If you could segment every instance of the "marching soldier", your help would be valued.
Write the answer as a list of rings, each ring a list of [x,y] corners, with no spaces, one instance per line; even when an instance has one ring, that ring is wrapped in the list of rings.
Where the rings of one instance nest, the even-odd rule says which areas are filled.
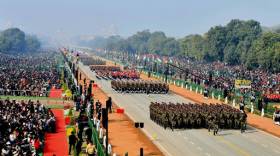
[[[217,135],[219,128],[218,121],[216,117],[213,122],[213,134],[214,136]]]
[[[247,115],[241,112],[237,109],[227,105],[213,105],[215,104],[208,105],[204,104],[200,105],[194,104],[185,104],[161,103],[153,102],[150,106],[150,118],[158,124],[162,126],[166,129],[168,127],[174,130],[174,128],[208,128],[209,133],[212,129],[215,136],[218,132],[219,128],[223,128],[232,129],[230,128],[239,129],[239,127],[243,133],[246,126],[246,119]]]
[[[245,111],[243,111],[240,118],[240,121],[241,133],[245,132],[246,128],[246,125],[247,115]]]
[[[152,81],[134,80],[115,80],[111,81],[111,86],[114,90],[124,92],[143,92],[148,94],[151,93],[168,93],[169,89],[168,85],[165,83],[164,83],[157,81]]]

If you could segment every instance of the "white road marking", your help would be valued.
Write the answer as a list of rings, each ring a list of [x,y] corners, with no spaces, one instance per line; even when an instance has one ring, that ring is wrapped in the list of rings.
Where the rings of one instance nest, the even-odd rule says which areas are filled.
[[[202,148],[198,146],[197,149],[200,151],[202,151]]]
[[[265,144],[260,144],[264,147],[267,148],[269,146]]]
[[[277,153],[280,153],[280,151],[279,151],[275,149],[273,151]]]
[[[193,146],[195,143],[191,141],[190,142]]]
[[[255,142],[259,142],[255,139],[251,139]]]

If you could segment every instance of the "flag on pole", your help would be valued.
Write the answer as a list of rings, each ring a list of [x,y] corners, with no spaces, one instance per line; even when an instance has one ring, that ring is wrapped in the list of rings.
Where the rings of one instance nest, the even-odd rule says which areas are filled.
[[[146,55],[144,55],[143,60],[145,61],[147,59]]]
[[[172,65],[173,61],[170,57],[169,59],[169,63],[171,63]]]
[[[162,60],[159,58],[158,57],[155,61],[158,63],[162,63]]]

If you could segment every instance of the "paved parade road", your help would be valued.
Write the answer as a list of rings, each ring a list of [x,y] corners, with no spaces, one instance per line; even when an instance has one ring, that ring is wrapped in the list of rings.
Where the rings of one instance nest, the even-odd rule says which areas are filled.
[[[249,127],[249,130],[242,134],[237,130],[225,130],[219,132],[218,136],[214,136],[205,129],[174,130],[173,132],[169,129],[166,130],[155,123],[149,118],[149,106],[151,101],[158,101],[187,103],[191,101],[172,93],[166,95],[160,94],[154,94],[150,95],[142,94],[126,94],[118,93],[111,89],[110,81],[96,79],[94,73],[90,71],[89,67],[84,66],[80,64],[81,69],[89,76],[95,80],[99,87],[107,94],[112,97],[114,103],[125,109],[125,113],[135,122],[144,122],[145,126],[143,130],[146,135],[151,138],[156,145],[160,148],[165,155],[178,156],[280,156],[280,139],[254,128]]]

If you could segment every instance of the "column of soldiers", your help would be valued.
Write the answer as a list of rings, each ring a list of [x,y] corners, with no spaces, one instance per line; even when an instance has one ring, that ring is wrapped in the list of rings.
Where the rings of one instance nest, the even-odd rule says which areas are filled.
[[[169,90],[169,85],[166,83],[160,81],[142,80],[127,80],[123,79],[125,80],[115,80],[111,81],[111,85],[113,89],[119,92],[136,93],[148,93],[146,94],[153,93],[163,93],[167,94]]]
[[[80,58],[79,58],[81,62],[85,65],[104,65],[107,63],[105,61],[97,58],[93,58],[89,56],[80,56]]]
[[[98,79],[102,79],[101,78],[106,80],[111,79],[111,80],[114,79],[130,79],[134,80],[136,79],[140,79],[140,75],[137,71],[133,70],[118,71],[102,70],[95,70],[96,76]]]
[[[245,112],[239,110],[227,105],[213,104],[208,105],[206,104],[190,104],[192,103],[187,104],[183,103],[183,104],[178,103],[176,104],[172,103],[168,103],[168,104],[164,102],[160,103],[156,102],[152,102],[150,106],[150,118],[155,122],[166,129],[167,128],[175,129],[198,128],[206,128],[210,131],[212,129],[215,136],[219,129],[240,129],[241,133],[245,131],[246,127],[246,120],[247,116]]]
[[[120,67],[118,66],[114,66],[100,65],[90,65],[90,69],[93,71],[101,71],[99,70],[108,71],[120,71]]]

